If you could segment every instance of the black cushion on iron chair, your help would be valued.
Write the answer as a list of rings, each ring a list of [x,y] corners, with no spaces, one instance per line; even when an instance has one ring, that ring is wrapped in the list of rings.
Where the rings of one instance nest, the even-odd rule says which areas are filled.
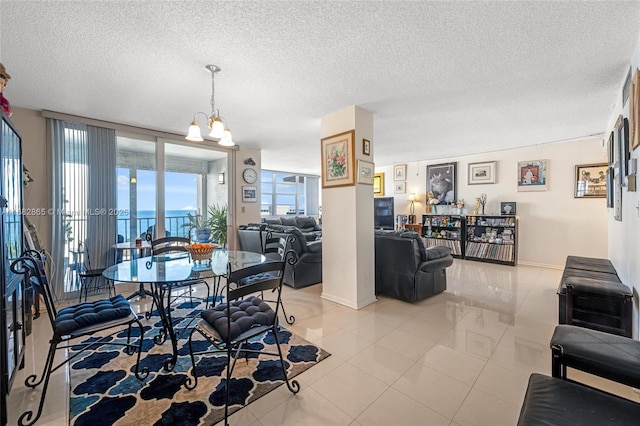
[[[105,322],[119,320],[128,317],[131,313],[131,306],[121,294],[107,299],[101,300],[94,302],[87,302],[61,309],[55,319],[55,333],[61,336],[73,334],[79,330],[93,326],[97,324],[104,324]]]
[[[554,361],[566,367],[570,367],[634,387],[640,387],[640,341],[626,337],[589,329],[567,325],[558,325],[555,330],[550,343],[553,352],[558,352],[559,359]],[[640,423],[640,416],[637,421]]]
[[[640,405],[629,400],[576,383],[535,373],[530,376],[528,385],[517,426],[543,425],[548,426],[556,425],[561,426],[573,425],[588,426],[601,426],[606,424],[637,425],[640,421]]]
[[[268,326],[273,323],[275,312],[266,302],[257,297],[253,296],[246,299],[234,301],[230,302],[231,319],[230,334],[230,339],[228,335],[226,304],[222,304],[210,309],[201,312],[201,316],[213,329],[219,336],[224,341],[236,339],[239,336],[255,327],[264,326]]]

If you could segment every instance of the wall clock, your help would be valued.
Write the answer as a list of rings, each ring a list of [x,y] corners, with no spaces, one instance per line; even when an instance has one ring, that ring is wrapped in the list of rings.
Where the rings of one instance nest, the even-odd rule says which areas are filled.
[[[257,174],[256,170],[255,170],[251,168],[247,168],[243,170],[242,176],[245,182],[251,184],[255,183],[257,180],[258,175]]]

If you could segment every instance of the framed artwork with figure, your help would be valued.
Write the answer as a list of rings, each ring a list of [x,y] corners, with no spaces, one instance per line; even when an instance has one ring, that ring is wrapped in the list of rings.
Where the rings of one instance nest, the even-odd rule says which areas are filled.
[[[517,162],[517,178],[518,176],[517,189],[520,192],[525,191],[545,191],[548,189],[549,179],[549,160],[534,160],[530,161]]]
[[[426,170],[427,188],[427,193],[432,193],[434,198],[439,200],[439,204],[450,203],[457,200],[456,193],[456,162],[442,164],[428,165]]]

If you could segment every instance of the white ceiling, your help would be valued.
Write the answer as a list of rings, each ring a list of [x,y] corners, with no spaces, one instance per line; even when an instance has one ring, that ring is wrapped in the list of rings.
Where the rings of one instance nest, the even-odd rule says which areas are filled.
[[[50,110],[183,134],[196,111],[210,112],[211,78],[204,66],[211,63],[223,68],[216,78],[216,104],[240,146],[262,149],[263,168],[320,174],[320,117],[355,104],[373,112],[376,165],[440,158],[571,139],[604,132],[620,94],[638,38],[640,26],[640,2],[580,1],[511,2],[360,1],[224,2],[149,1],[47,2],[1,0],[0,5],[0,59],[12,77],[4,93],[14,106]]]

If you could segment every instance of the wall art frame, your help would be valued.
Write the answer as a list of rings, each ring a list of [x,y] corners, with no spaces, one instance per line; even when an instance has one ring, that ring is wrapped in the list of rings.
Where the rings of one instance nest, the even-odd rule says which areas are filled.
[[[619,170],[619,182],[624,184],[624,179],[628,174],[628,160],[630,159],[629,140],[629,124],[628,119],[620,115],[616,123],[617,141],[618,146],[617,148],[618,158],[617,158]]]
[[[517,188],[518,192],[543,191],[548,190],[549,184],[549,160],[546,159],[542,160],[538,160],[522,161],[517,163]]]
[[[575,165],[575,172],[574,198],[603,198],[607,197],[607,174],[608,166],[605,162],[600,164],[593,164]]]
[[[364,155],[370,156],[371,152],[371,144],[370,140],[364,139],[362,139],[362,151]]]
[[[250,203],[257,202],[257,187],[255,186],[242,186],[242,201],[245,203]]]
[[[374,163],[362,160],[358,160],[357,165],[358,163],[357,171],[358,169],[357,176],[357,183],[369,185],[374,185]]]
[[[406,180],[407,172],[407,165],[405,164],[398,164],[393,166],[394,180],[395,181],[404,181]]]
[[[456,191],[457,186],[456,181],[457,177],[456,172],[457,165],[457,162],[429,165],[426,167],[426,181],[427,193],[432,193],[433,197],[434,198],[438,199],[440,204],[450,203],[457,200]]]
[[[322,188],[326,188],[346,186],[351,186],[355,185],[355,174],[356,176],[355,163],[354,141],[355,131],[351,130],[321,139],[322,179]]]
[[[374,193],[374,197],[380,197],[384,196],[385,192],[385,187],[384,172],[380,172],[382,173],[376,173],[374,176],[373,187]]]
[[[631,151],[635,150],[640,144],[640,73],[637,68],[634,73],[629,91],[629,145]]]
[[[500,202],[500,209],[501,215],[516,215],[516,202]]]
[[[486,162],[468,163],[468,185],[483,184],[496,184],[496,161],[489,161],[491,162]]]
[[[402,194],[406,193],[406,182],[395,182],[394,185],[394,193],[397,194]]]

